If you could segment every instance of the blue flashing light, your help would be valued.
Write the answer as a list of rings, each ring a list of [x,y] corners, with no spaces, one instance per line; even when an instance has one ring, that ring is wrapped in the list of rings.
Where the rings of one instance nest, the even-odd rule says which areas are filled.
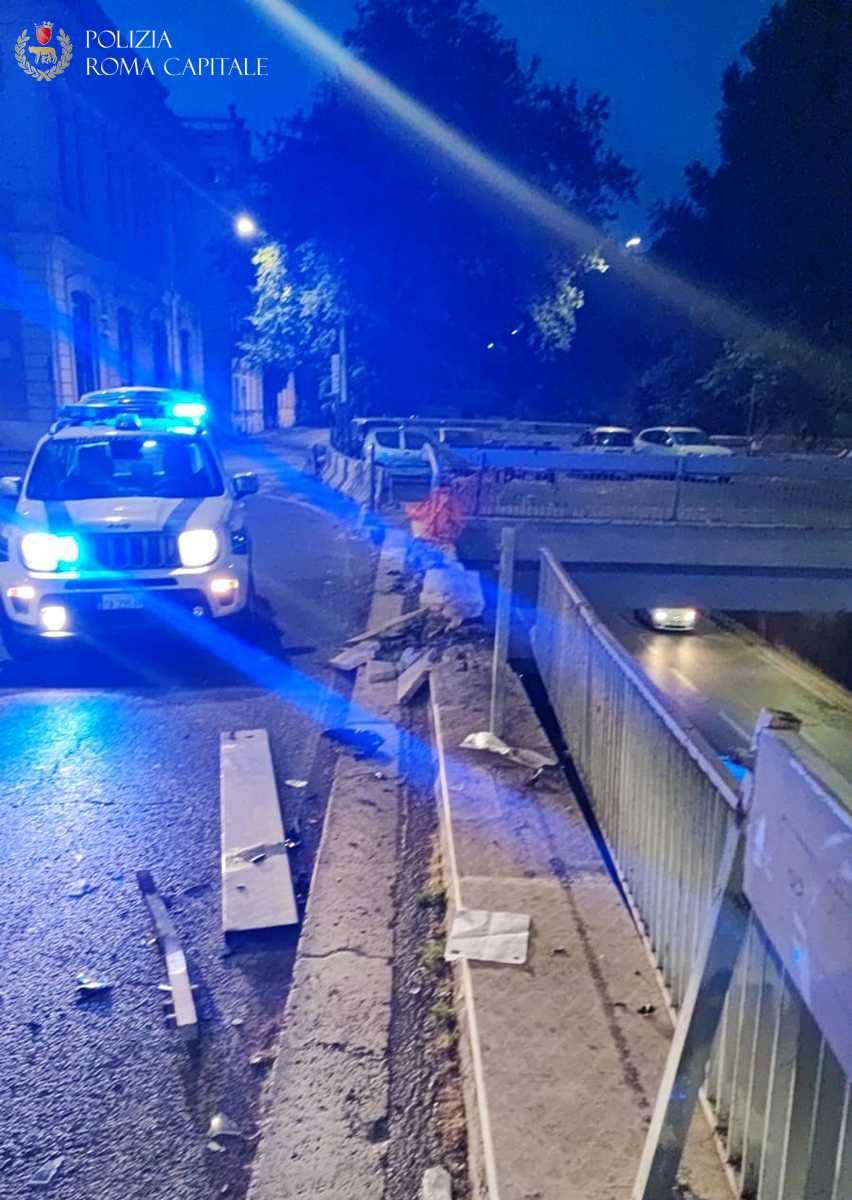
[[[180,401],[172,404],[170,410],[171,415],[176,418],[192,420],[199,422],[202,421],[207,414],[207,406],[202,402],[196,402]]]

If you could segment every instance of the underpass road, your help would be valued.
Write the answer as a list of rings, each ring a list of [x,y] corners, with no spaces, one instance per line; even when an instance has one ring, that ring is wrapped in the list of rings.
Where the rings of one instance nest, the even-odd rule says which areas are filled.
[[[756,717],[764,706],[790,710],[802,719],[802,738],[847,778],[852,778],[852,700],[844,690],[816,670],[759,642],[756,637],[742,636],[707,619],[700,620],[694,634],[684,635],[653,632],[625,613],[606,612],[604,622],[649,675],[653,682],[676,702],[718,752],[726,755],[749,746]]]
[[[208,1148],[207,1128],[213,1112],[223,1109],[248,1136],[253,1132],[263,1072],[248,1060],[272,1047],[285,1001],[297,935],[292,930],[245,936],[226,951],[220,929],[218,745],[220,730],[268,728],[288,831],[301,831],[302,843],[290,856],[298,891],[306,889],[333,762],[320,730],[339,717],[324,685],[333,682],[325,659],[365,620],[373,562],[370,545],[347,524],[304,502],[290,502],[267,470],[263,492],[248,502],[259,590],[266,605],[264,626],[250,641],[234,633],[232,664],[221,662],[215,637],[209,652],[154,636],[120,647],[117,656],[76,655],[41,670],[0,662],[0,938],[3,966],[0,982],[0,1198],[25,1198],[33,1171],[55,1156],[63,1156],[63,1167],[46,1193],[53,1200],[197,1200],[245,1194],[253,1141],[229,1141],[223,1153]],[[188,1049],[163,1017],[165,970],[134,877],[138,868],[149,868],[166,898],[188,957],[202,1023],[198,1046]],[[75,978],[82,971],[113,986],[104,998],[75,1000]],[[70,894],[83,879],[95,890],[75,898]],[[289,778],[309,780],[305,789],[287,789]]]

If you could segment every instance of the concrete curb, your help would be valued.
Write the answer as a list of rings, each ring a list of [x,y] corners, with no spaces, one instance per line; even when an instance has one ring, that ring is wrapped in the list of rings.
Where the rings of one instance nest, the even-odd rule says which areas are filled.
[[[363,667],[358,673],[351,706],[366,715],[357,725],[375,724],[385,737],[384,760],[355,761],[342,753],[336,767],[274,1066],[263,1095],[260,1144],[248,1193],[249,1200],[377,1200],[384,1194],[384,1153],[389,1092],[388,1046],[391,1010],[394,901],[399,793],[398,716],[395,681],[371,683]],[[403,565],[405,540],[401,532],[390,530],[381,552],[369,624],[377,624],[401,614],[403,597],[380,591]]]

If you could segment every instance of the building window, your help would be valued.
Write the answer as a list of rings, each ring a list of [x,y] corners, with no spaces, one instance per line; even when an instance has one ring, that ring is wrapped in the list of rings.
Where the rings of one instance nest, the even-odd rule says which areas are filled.
[[[165,321],[155,318],[152,322],[153,356],[154,360],[154,381],[157,386],[169,386],[168,342]]]
[[[118,339],[119,367],[122,385],[131,385],[134,381],[134,353],[132,319],[128,310],[124,308],[118,308]]]
[[[75,364],[78,393],[82,394],[95,389],[97,381],[97,373],[95,353],[95,340],[92,316],[92,303],[90,297],[84,292],[76,291],[71,294],[72,308],[72,321]]]
[[[181,387],[186,390],[192,390],[191,346],[190,341],[190,332],[184,329],[179,332],[180,366],[180,377]]]

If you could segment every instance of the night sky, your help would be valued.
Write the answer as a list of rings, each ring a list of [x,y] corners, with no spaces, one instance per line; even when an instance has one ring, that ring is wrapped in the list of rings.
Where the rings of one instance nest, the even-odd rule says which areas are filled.
[[[682,169],[692,158],[715,163],[715,115],[720,106],[720,75],[771,7],[771,0],[484,0],[483,6],[499,16],[507,33],[516,38],[525,60],[537,53],[545,76],[563,82],[575,77],[583,90],[599,90],[611,99],[610,143],[641,174],[639,204],[625,209],[619,222],[625,231],[644,226],[643,212],[652,201],[682,192]],[[307,104],[320,73],[279,30],[272,28],[249,0],[101,0],[117,27],[167,29],[176,54],[270,57],[270,78],[225,80],[185,78],[170,82],[174,108],[183,115],[216,114],[233,102],[255,131],[262,132],[275,118]],[[353,21],[353,0],[303,0],[301,11],[331,32],[338,35]]]

